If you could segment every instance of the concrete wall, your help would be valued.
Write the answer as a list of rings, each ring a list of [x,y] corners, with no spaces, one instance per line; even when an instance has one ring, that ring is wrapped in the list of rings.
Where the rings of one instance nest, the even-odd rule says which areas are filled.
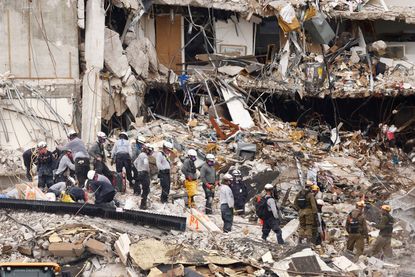
[[[384,0],[385,4],[388,6],[408,7],[414,7],[414,0]]]
[[[236,25],[230,19],[227,23],[223,21],[219,21],[215,22],[215,26],[216,38],[217,39],[216,43],[218,54],[220,51],[220,45],[222,44],[237,45],[241,45],[246,46],[246,55],[252,55],[254,51],[253,50],[254,41],[253,36],[253,30],[254,32],[253,23],[248,22],[244,19],[240,18]]]
[[[24,78],[53,78],[79,79],[78,48],[78,37],[76,0],[0,0],[0,74],[9,71],[17,77]]]
[[[386,42],[388,46],[389,45],[393,46],[398,45],[404,45],[405,47],[405,56],[408,60],[409,62],[414,63],[415,63],[415,42]]]

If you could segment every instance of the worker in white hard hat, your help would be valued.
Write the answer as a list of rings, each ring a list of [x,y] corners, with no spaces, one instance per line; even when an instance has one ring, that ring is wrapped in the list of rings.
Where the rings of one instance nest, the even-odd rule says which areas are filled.
[[[72,151],[75,165],[75,174],[77,178],[79,186],[83,186],[87,177],[88,170],[90,169],[90,164],[89,155],[86,147],[83,141],[78,137],[78,133],[71,129],[68,133],[68,142],[64,147]]]
[[[230,187],[233,178],[231,174],[227,173],[222,177],[222,184],[220,185],[219,194],[220,206],[222,219],[224,223],[223,230],[226,234],[232,230],[233,220],[234,199],[232,191]]]
[[[103,175],[99,174],[97,174],[94,170],[90,170],[87,175],[89,180],[87,184],[87,187],[88,191],[94,193],[95,201],[94,203],[97,205],[101,204],[105,204],[109,203],[113,201],[116,194],[116,192],[110,180]]]
[[[158,170],[158,176],[160,180],[160,185],[162,190],[161,195],[161,202],[165,204],[168,200],[168,196],[170,191],[171,178],[170,173],[170,161],[169,157],[173,151],[173,144],[168,141],[164,141],[162,151],[156,152],[155,155],[156,163]]]
[[[134,177],[133,178],[133,183],[130,183],[130,188],[134,189],[134,182],[135,184],[137,177],[138,179],[138,174],[137,170],[134,165],[134,162],[142,151],[145,146],[146,142],[147,144],[147,139],[142,135],[138,133],[135,139],[135,142],[132,143],[132,163],[133,161],[132,172]]]
[[[265,196],[267,208],[267,215],[263,218],[262,239],[266,240],[271,231],[275,232],[276,234],[278,244],[284,244],[284,241],[282,237],[282,231],[280,227],[280,222],[277,208],[276,201],[273,195],[274,190],[274,186],[271,184],[266,184],[264,188],[265,190]]]
[[[242,177],[241,171],[237,169],[232,170],[233,181],[231,187],[234,196],[235,202],[235,213],[238,215],[244,215],[245,213],[245,205],[248,199],[248,189],[245,183],[243,182]]]
[[[72,175],[73,172],[75,172],[75,167],[73,159],[73,154],[71,150],[67,148],[60,149],[64,154],[60,159],[58,167],[55,173],[55,178],[54,182],[55,184],[59,182],[66,182],[68,178],[68,176]]]
[[[196,195],[197,191],[197,179],[195,162],[197,159],[197,154],[196,150],[192,149],[190,149],[187,153],[187,157],[183,163],[181,170],[183,174],[184,174],[186,179],[184,183],[185,188],[187,192],[188,200],[186,204],[186,206],[191,207],[195,207],[194,200],[194,196]]]
[[[52,152],[50,152],[47,148],[47,143],[43,141],[42,141],[37,144],[38,159],[37,157],[38,188],[47,189],[53,185],[53,159]]]
[[[106,134],[103,132],[98,132],[97,135],[97,139],[89,148],[88,152],[90,156],[93,160],[92,161],[94,170],[98,173],[103,175],[110,179],[113,177],[111,172],[106,164],[106,158],[105,145],[107,138]]]
[[[141,195],[141,199],[140,208],[144,210],[147,209],[147,201],[148,195],[150,191],[150,167],[149,158],[153,153],[153,147],[149,145],[145,145],[135,161],[134,160],[134,165],[136,169],[138,174],[135,180],[134,187],[134,193],[137,195]]]
[[[121,132],[119,135],[119,139],[115,142],[114,146],[111,152],[111,157],[116,166],[116,173],[122,173],[123,169],[125,169],[127,179],[130,185],[130,187],[133,182],[132,173],[132,149],[130,143],[128,139],[128,134],[125,132]]]
[[[206,202],[205,209],[205,213],[208,214],[212,214],[212,205],[215,192],[215,187],[219,184],[218,179],[218,177],[216,173],[215,164],[215,156],[212,154],[207,154],[205,163],[202,166],[200,170],[200,179],[202,183],[202,187],[205,193]]]

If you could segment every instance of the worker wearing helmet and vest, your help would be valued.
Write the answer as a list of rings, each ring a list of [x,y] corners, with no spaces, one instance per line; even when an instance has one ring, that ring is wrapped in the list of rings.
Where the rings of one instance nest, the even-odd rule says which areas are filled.
[[[127,179],[130,185],[133,183],[132,174],[132,149],[130,143],[128,139],[128,134],[125,132],[121,132],[119,135],[119,138],[115,143],[111,153],[111,158],[115,161],[116,167],[116,173],[122,173],[123,168],[125,168],[126,174]]]
[[[187,157],[183,163],[181,170],[185,177],[186,178],[184,184],[185,188],[187,192],[188,202],[187,200],[186,206],[191,207],[195,207],[194,200],[194,196],[196,195],[197,191],[197,179],[195,162],[197,158],[197,154],[196,150],[192,149],[190,149],[187,153]]]
[[[232,191],[230,187],[230,186],[232,182],[232,177],[233,176],[228,173],[227,173],[223,176],[223,180],[219,190],[219,196],[221,212],[222,219],[224,223],[223,230],[226,234],[232,230],[233,218],[234,200]]]
[[[38,187],[43,188],[48,188],[53,185],[53,161],[52,152],[48,151],[46,142],[43,142],[43,141],[38,143],[37,147],[38,153],[37,165],[38,181]]]
[[[385,257],[392,257],[392,253],[391,242],[394,222],[395,222],[394,218],[390,214],[391,210],[391,206],[387,205],[383,205],[381,208],[382,216],[379,224],[374,225],[379,231],[379,235],[374,243],[372,247],[368,252],[368,256],[375,256],[382,252]]]
[[[173,150],[173,144],[167,141],[164,141],[162,151],[157,152],[155,155],[156,163],[158,170],[158,176],[160,180],[160,185],[162,190],[161,195],[161,202],[165,204],[168,200],[168,198],[170,190],[171,181],[170,170],[171,169],[169,157]]]
[[[153,155],[154,149],[151,145],[144,145],[141,152],[138,156],[136,160],[134,161],[134,165],[137,171],[137,175],[134,186],[134,192],[139,195],[141,194],[141,198],[140,209],[147,210],[147,199],[150,192],[150,169],[149,156]]]
[[[215,167],[215,156],[212,154],[207,154],[206,157],[206,161],[203,165],[200,170],[200,179],[202,183],[202,187],[205,193],[206,202],[205,209],[205,213],[208,214],[212,214],[212,206],[215,190],[215,188],[218,183]]]
[[[365,205],[364,201],[360,201],[356,203],[356,209],[353,210],[348,214],[346,222],[346,230],[348,233],[347,250],[352,251],[356,249],[355,255],[357,259],[364,251],[365,239],[368,239],[368,230],[365,218],[363,212]]]
[[[248,190],[246,185],[242,180],[242,175],[240,171],[241,170],[236,169],[232,171],[233,180],[231,188],[234,196],[235,202],[235,210],[236,214],[240,215],[244,215],[245,213],[245,205],[247,201],[248,195]]]
[[[92,161],[94,170],[99,174],[103,174],[105,176],[109,179],[112,180],[113,177],[111,172],[106,164],[106,155],[104,146],[106,142],[107,138],[106,134],[103,132],[98,132],[97,135],[97,139],[90,147],[88,151],[88,152],[90,156],[93,160]]]
[[[68,133],[68,137],[69,141],[64,147],[72,151],[75,164],[75,174],[77,178],[79,186],[83,187],[85,182],[87,178],[87,174],[90,169],[89,155],[85,145],[83,141],[78,137],[78,133],[72,129]]]
[[[318,211],[315,196],[312,190],[313,183],[307,180],[305,187],[297,195],[294,202],[294,207],[299,213],[299,224],[300,222],[298,233],[299,231],[299,243],[302,243],[304,239],[310,243],[313,241],[313,233],[318,227]]]

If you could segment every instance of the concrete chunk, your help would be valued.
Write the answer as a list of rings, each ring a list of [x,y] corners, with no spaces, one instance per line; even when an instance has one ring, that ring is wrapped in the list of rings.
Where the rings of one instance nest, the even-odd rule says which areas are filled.
[[[131,242],[128,236],[128,234],[122,234],[117,241],[116,241],[114,246],[116,251],[122,262],[125,266],[127,264],[128,256],[128,254],[130,250],[130,244]]]
[[[123,50],[121,42],[118,33],[107,28],[105,30],[104,60],[104,63],[106,68],[110,71],[116,76],[120,78],[124,76],[128,70],[129,67],[127,57],[123,54]]]
[[[88,252],[89,251],[91,253],[102,256],[104,256],[104,257],[109,255],[107,247],[105,244],[94,239],[90,239],[86,242],[85,246]]]
[[[84,252],[80,250],[79,246],[72,243],[67,243],[64,242],[60,243],[52,243],[50,244],[48,249],[52,254],[52,255],[60,257],[73,257],[78,256],[77,254],[81,255]]]

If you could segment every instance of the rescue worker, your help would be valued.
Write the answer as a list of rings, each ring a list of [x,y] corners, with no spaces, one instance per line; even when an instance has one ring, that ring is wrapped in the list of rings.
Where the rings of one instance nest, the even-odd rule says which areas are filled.
[[[354,249],[356,249],[355,256],[357,258],[362,255],[364,251],[365,239],[368,240],[368,230],[366,220],[363,212],[365,205],[364,201],[360,201],[356,203],[356,208],[349,213],[347,217],[346,224],[346,230],[348,233],[347,250],[353,252]]]
[[[326,224],[322,216],[322,208],[325,204],[325,202],[321,199],[317,199],[316,203],[317,203],[319,228],[318,226],[315,242],[316,240],[316,245],[321,245],[324,240],[325,240],[326,235]]]
[[[93,193],[95,197],[95,203],[96,205],[103,204],[107,204],[111,203],[114,199],[116,192],[112,184],[106,181],[93,180],[89,182],[88,183],[87,187],[88,191]],[[101,176],[107,179],[104,175],[99,175]]]
[[[32,171],[31,171],[34,164],[36,165],[37,163],[37,148],[35,147],[25,150],[22,155],[23,159],[24,165],[26,169],[26,176],[28,180],[28,181],[32,181]]]
[[[137,170],[138,175],[135,181],[134,188],[134,193],[138,195],[141,194],[141,198],[140,209],[147,210],[147,198],[150,191],[150,175],[149,156],[153,154],[154,148],[148,145],[145,145],[135,161],[134,160],[134,165]]]
[[[126,132],[121,132],[119,135],[119,139],[115,143],[111,155],[112,160],[115,161],[116,167],[116,173],[122,173],[123,168],[125,168],[126,174],[127,179],[130,185],[133,184],[132,173],[132,149],[130,143],[128,139],[128,135]]]
[[[162,190],[161,195],[161,203],[167,203],[170,190],[171,179],[170,172],[170,163],[169,156],[172,152],[173,150],[173,146],[171,142],[165,141],[163,145],[162,151],[155,153],[156,163],[158,170],[158,176],[160,180],[160,185]]]
[[[194,200],[194,196],[196,195],[197,191],[197,179],[195,162],[197,158],[197,153],[194,149],[190,149],[187,153],[187,157],[183,163],[181,170],[185,177],[186,178],[184,184],[185,188],[187,192],[188,200],[186,204],[186,207],[195,207]]]
[[[205,207],[205,214],[212,214],[212,205],[215,191],[215,187],[218,183],[215,167],[215,156],[212,154],[207,154],[206,157],[206,161],[202,166],[200,170],[200,179],[202,183],[202,187],[205,193],[206,202]]]
[[[276,202],[273,196],[274,186],[271,184],[266,184],[264,189],[266,194],[265,196],[267,205],[267,214],[263,220],[262,234],[262,238],[265,242],[271,231],[271,230],[276,233],[277,240],[278,244],[284,244],[284,241],[282,237],[282,231],[280,227],[280,223],[278,213]]]
[[[228,173],[226,173],[223,177],[223,181],[221,187],[220,185],[219,193],[221,213],[221,216],[224,223],[223,230],[224,233],[228,233],[232,230],[233,218],[234,198],[230,186],[232,182],[232,177],[233,176]]]
[[[235,211],[237,215],[244,215],[245,213],[245,205],[247,201],[248,196],[248,192],[246,184],[242,181],[242,176],[240,171],[236,169],[232,171],[233,180],[231,188],[234,196],[235,202]]]
[[[77,178],[79,187],[83,187],[87,178],[87,174],[90,168],[90,164],[89,157],[87,150],[84,143],[78,136],[77,132],[73,130],[68,131],[68,136],[69,142],[63,147],[72,151],[75,164],[75,174]]]
[[[382,251],[384,256],[389,258],[393,256],[392,252],[391,243],[394,221],[395,222],[394,218],[390,214],[391,210],[391,206],[387,205],[382,205],[381,208],[382,216],[379,224],[375,224],[375,226],[379,231],[379,235],[374,243],[372,247],[368,252],[368,256],[373,256],[377,255]]]
[[[134,144],[133,142],[132,149],[132,161],[134,162],[137,158],[138,156],[141,152],[147,142],[145,137],[139,134],[138,134],[136,138],[136,140]],[[129,188],[134,188],[134,184],[136,181],[138,174],[138,173],[134,165],[132,167],[132,171],[134,175],[133,182],[133,183],[129,185],[131,187]]]
[[[97,135],[97,141],[92,144],[89,149],[88,152],[91,158],[92,158],[93,168],[97,173],[102,174],[108,178],[108,179],[112,180],[113,177],[111,172],[106,164],[106,158],[105,147],[104,147],[107,137],[105,133],[103,132],[98,132]]]
[[[317,213],[318,213],[316,200],[312,191],[311,190],[312,182],[307,181],[305,186],[296,196],[294,203],[294,207],[299,213],[299,224],[300,224],[298,232],[299,234],[299,243],[303,243],[304,238],[308,243],[313,242],[313,231],[319,227],[317,217],[318,219]]]
[[[104,182],[108,184],[112,185],[112,182],[105,176],[101,174],[99,174],[94,170],[90,170],[87,175],[88,179],[89,180],[93,181]]]
[[[38,143],[37,148],[38,156],[37,160],[38,160],[37,168],[38,178],[38,187],[41,188],[48,188],[53,185],[53,161],[52,152],[48,151],[46,142],[43,142],[43,141]]]
[[[55,173],[55,183],[62,182],[66,182],[67,179],[70,174],[70,173],[75,171],[75,166],[73,160],[73,155],[71,150],[67,148],[63,148],[62,150],[64,154],[60,160],[59,163],[58,168]]]

